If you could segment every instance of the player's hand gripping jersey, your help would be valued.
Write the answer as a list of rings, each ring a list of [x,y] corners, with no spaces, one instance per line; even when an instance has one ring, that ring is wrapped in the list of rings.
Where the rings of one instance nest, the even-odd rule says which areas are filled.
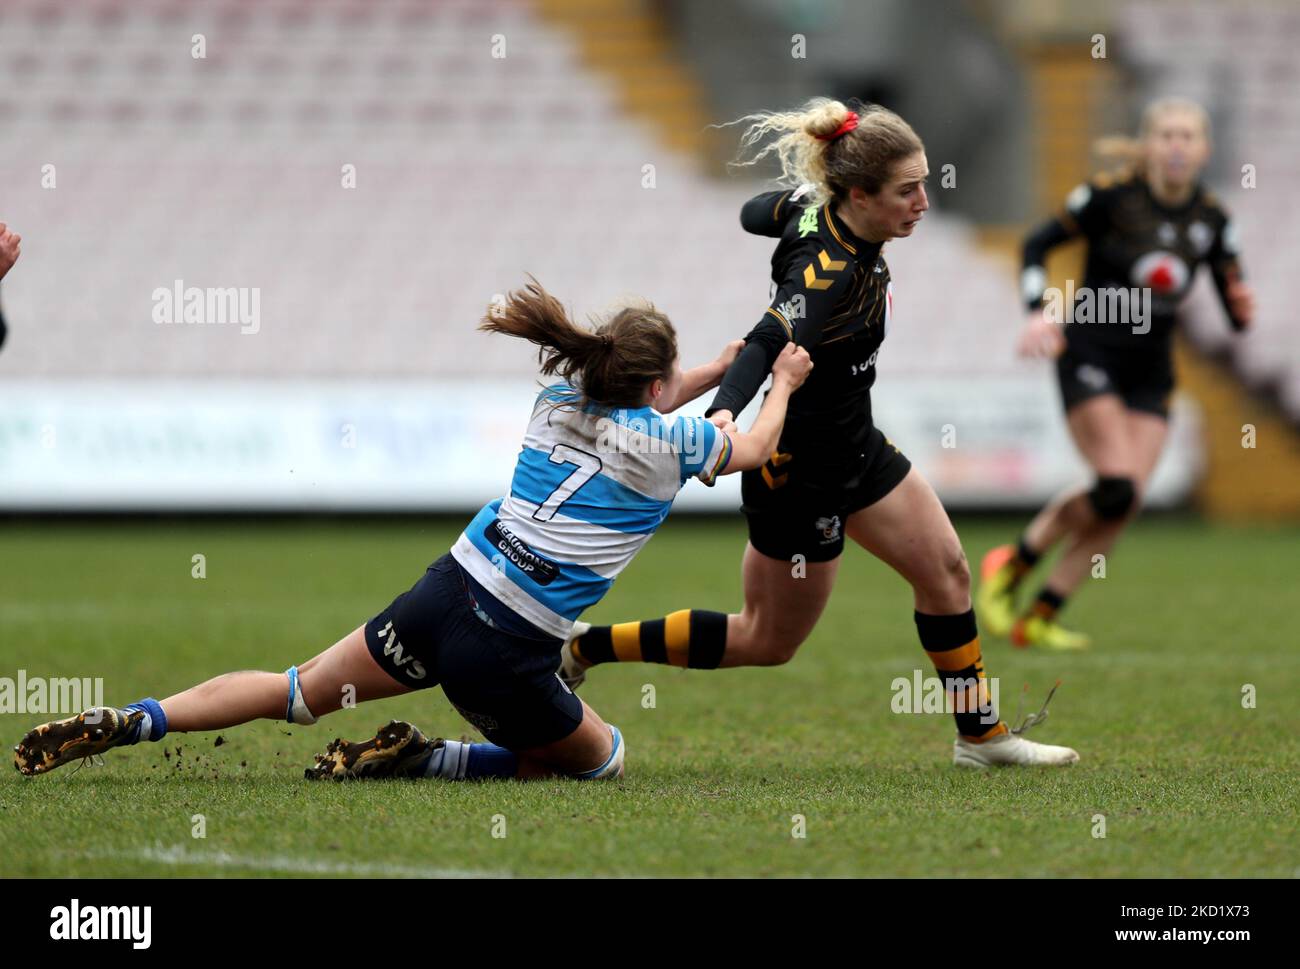
[[[682,417],[670,421],[651,408],[607,409],[591,403],[582,409],[578,392],[565,383],[548,386],[537,398],[508,496],[485,505],[458,539],[451,553],[459,564],[495,597],[537,628],[563,640],[580,614],[601,598],[667,516],[677,492],[691,476],[711,485],[731,457],[731,440],[705,419]]]
[[[814,464],[825,469],[828,479],[850,474],[874,444],[870,392],[876,376],[876,356],[890,324],[892,297],[889,271],[881,255],[882,244],[867,242],[854,236],[826,203],[816,206],[800,205],[800,191],[766,192],[745,203],[740,218],[745,231],[780,239],[771,260],[774,295],[762,319],[746,337],[747,344],[722,383],[709,412],[725,409],[737,416],[758,391],[775,358],[789,339],[808,350],[815,368],[803,386],[792,396],[779,451],[797,454],[804,471],[812,473]]]

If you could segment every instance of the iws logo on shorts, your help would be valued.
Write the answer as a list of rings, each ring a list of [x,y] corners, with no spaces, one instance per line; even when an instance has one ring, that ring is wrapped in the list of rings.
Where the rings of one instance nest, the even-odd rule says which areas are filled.
[[[1105,370],[1092,364],[1083,364],[1076,368],[1075,375],[1079,382],[1095,390],[1104,389],[1109,383],[1109,376]]]
[[[379,632],[380,638],[388,637],[383,649],[384,656],[392,658],[392,663],[409,677],[415,680],[421,680],[426,677],[427,672],[420,662],[415,660],[413,656],[404,655],[403,647],[397,639],[397,635],[390,619]]]
[[[841,523],[838,516],[832,516],[828,518],[824,517],[820,518],[816,521],[815,526],[821,533],[823,537],[821,542],[822,546],[840,540]]]

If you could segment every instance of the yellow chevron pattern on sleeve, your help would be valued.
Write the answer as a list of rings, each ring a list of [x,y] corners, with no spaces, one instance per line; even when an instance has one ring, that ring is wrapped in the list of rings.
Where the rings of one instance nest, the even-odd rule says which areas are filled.
[[[830,279],[823,279],[818,277],[813,263],[809,262],[803,273],[805,285],[808,289],[821,290],[828,289],[834,281]],[[832,260],[823,248],[818,255],[818,261],[823,271],[830,272],[835,272],[843,270],[847,264],[845,260]]]

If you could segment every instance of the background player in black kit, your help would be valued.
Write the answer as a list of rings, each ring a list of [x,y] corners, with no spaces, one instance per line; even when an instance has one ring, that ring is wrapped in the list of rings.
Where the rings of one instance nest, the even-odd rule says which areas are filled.
[[[949,692],[958,702],[954,763],[978,767],[1000,764],[1070,764],[1079,758],[1073,749],[1030,742],[999,719],[988,697],[965,555],[945,511],[928,483],[872,423],[870,397],[878,351],[887,332],[892,306],[889,272],[880,254],[885,240],[909,237],[929,206],[924,185],[929,169],[921,140],[900,116],[874,105],[853,111],[838,101],[815,99],[798,111],[750,116],[743,149],[775,136],[751,161],[775,152],[788,190],[761,194],[744,205],[740,221],[747,231],[779,239],[771,264],[775,295],[726,375],[709,412],[715,421],[727,426],[757,393],[781,348],[791,339],[809,351],[815,366],[805,385],[792,396],[778,449],[763,468],[745,475],[742,488],[750,538],[743,562],[745,606],[739,615],[686,609],[661,619],[599,627],[578,623],[563,653],[562,676],[576,686],[592,664],[613,661],[648,661],[700,668],[780,664],[789,660],[817,623],[832,590],[846,535],[895,569],[913,586],[918,636]]]
[[[1033,232],[1025,241],[1022,286],[1031,314],[1019,348],[1027,356],[1054,356],[1071,436],[1096,476],[1095,484],[1059,495],[1032,520],[1016,546],[1000,546],[984,557],[979,605],[984,627],[1021,645],[1073,651],[1090,645],[1087,635],[1061,627],[1055,616],[1089,571],[1094,554],[1107,554],[1137,510],[1166,438],[1169,397],[1173,388],[1172,337],[1178,305],[1189,292],[1198,265],[1207,264],[1234,330],[1243,331],[1251,322],[1253,299],[1238,267],[1236,233],[1226,214],[1198,179],[1210,152],[1209,120],[1200,105],[1180,98],[1154,102],[1144,111],[1139,141],[1108,139],[1109,146],[1128,147],[1132,156],[1128,169],[1116,178],[1099,177],[1073,190],[1062,213]],[[1082,234],[1088,245],[1084,283],[1062,329],[1044,310],[1045,257],[1050,248]],[[1014,599],[1018,586],[1043,554],[1068,534],[1071,542],[1027,612],[1017,615]]]

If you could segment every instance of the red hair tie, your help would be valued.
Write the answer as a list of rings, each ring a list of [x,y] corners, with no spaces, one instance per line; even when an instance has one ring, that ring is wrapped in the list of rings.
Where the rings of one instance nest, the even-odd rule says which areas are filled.
[[[816,136],[819,140],[828,141],[834,140],[847,133],[855,130],[858,125],[859,117],[856,112],[849,111],[845,120],[835,131],[828,135],[820,136]]]

